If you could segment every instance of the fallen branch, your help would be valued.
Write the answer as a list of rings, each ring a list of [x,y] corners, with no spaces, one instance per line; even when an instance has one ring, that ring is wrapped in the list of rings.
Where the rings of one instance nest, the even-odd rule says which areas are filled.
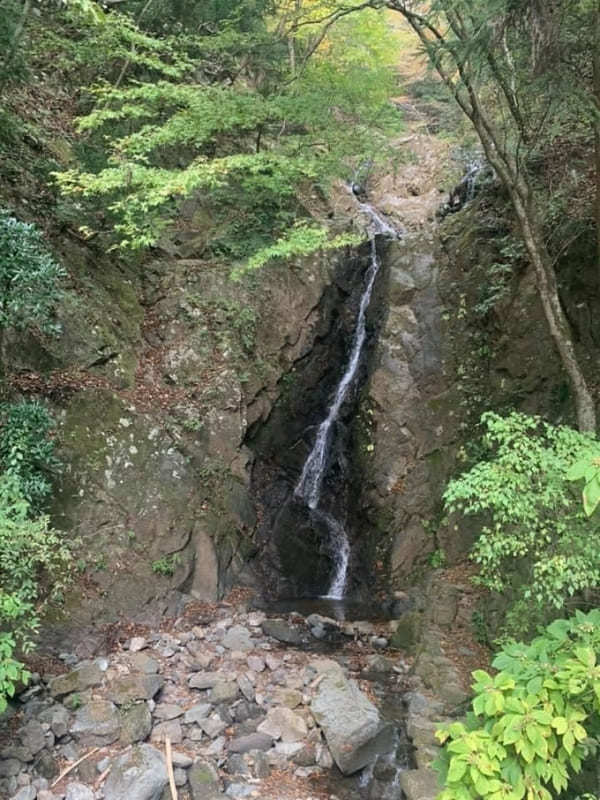
[[[175,784],[174,773],[172,763],[171,741],[169,737],[165,735],[165,758],[172,800],[178,800],[177,790]]]
[[[100,747],[95,747],[60,773],[56,780],[51,784],[50,789],[54,788],[61,780],[80,764],[88,758],[95,753],[99,751]]]

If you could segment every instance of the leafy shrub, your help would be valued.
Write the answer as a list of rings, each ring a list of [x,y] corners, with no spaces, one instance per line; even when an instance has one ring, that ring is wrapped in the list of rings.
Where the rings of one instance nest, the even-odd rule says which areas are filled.
[[[564,426],[555,427],[539,419],[515,412],[505,417],[489,412],[481,417],[486,430],[484,438],[484,458],[471,469],[450,483],[444,495],[446,509],[482,518],[481,533],[472,551],[472,557],[480,566],[479,581],[490,590],[500,593],[514,591],[514,602],[507,618],[507,629],[523,631],[523,625],[548,618],[547,614],[561,610],[572,596],[586,589],[600,585],[600,520],[587,519],[567,475],[570,467],[591,451],[600,452],[600,444],[592,437]]]
[[[12,655],[17,650],[27,653],[32,647],[32,638],[39,628],[40,618],[47,604],[61,598],[68,581],[68,573],[72,553],[59,532],[51,528],[47,515],[31,518],[31,507],[21,492],[18,477],[10,472],[6,472],[0,476],[0,714],[6,704],[6,696],[12,696],[16,682],[27,679],[26,669]]]
[[[557,620],[528,645],[513,642],[504,647],[491,664],[499,672],[494,677],[482,670],[475,671],[473,709],[464,722],[455,722],[442,728],[436,735],[446,746],[436,765],[446,786],[437,800],[523,800],[552,800],[551,788],[557,796],[567,788],[570,777],[581,770],[584,760],[595,753],[600,732],[600,666],[597,662],[597,654],[600,650],[600,608],[586,614],[577,611],[573,618]]]
[[[16,478],[20,492],[29,504],[32,512],[37,513],[43,509],[52,492],[50,476],[59,469],[60,464],[54,454],[54,441],[48,437],[54,427],[54,421],[44,406],[36,401],[23,401],[18,403],[0,405],[0,466]]]
[[[7,211],[0,211],[0,328],[13,327],[19,329],[37,327],[47,333],[57,333],[57,327],[51,318],[54,308],[60,297],[58,282],[64,274],[63,268],[55,262],[45,245],[41,234],[34,225],[22,222],[9,215]]]

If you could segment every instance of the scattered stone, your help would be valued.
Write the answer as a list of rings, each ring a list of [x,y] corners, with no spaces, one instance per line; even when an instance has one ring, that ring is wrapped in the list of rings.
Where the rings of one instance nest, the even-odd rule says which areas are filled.
[[[83,746],[103,746],[111,744],[119,738],[121,722],[116,706],[112,702],[105,700],[93,700],[85,705],[76,712],[74,721],[69,731]]]
[[[218,774],[213,765],[205,761],[196,761],[188,771],[188,779],[192,800],[215,800],[223,797],[219,789]]]
[[[226,633],[221,642],[224,647],[234,651],[248,651],[254,649],[255,644],[251,638],[251,634],[248,629],[240,625],[234,625]]]
[[[250,670],[254,672],[259,673],[263,672],[265,668],[265,661],[259,656],[254,655],[250,655],[247,659],[247,663]]]
[[[172,744],[180,744],[183,740],[183,733],[179,720],[170,720],[158,724],[153,729],[151,735],[151,740],[164,742],[166,737],[168,737]]]
[[[104,787],[104,800],[159,800],[167,781],[167,774],[163,754],[149,744],[141,744],[133,747],[131,751],[125,753],[114,762]]]
[[[237,683],[239,688],[246,699],[252,703],[255,699],[255,691],[254,687],[248,677],[243,675],[238,678]]]
[[[183,720],[184,724],[189,724],[198,723],[209,715],[213,707],[211,703],[201,703],[193,706],[185,712]]]
[[[271,671],[274,671],[281,667],[282,661],[274,655],[268,654],[265,658],[266,664]]]
[[[24,748],[34,755],[43,749],[46,744],[46,732],[41,723],[36,720],[31,720],[21,728],[18,734]]]
[[[257,731],[268,735],[275,739],[282,739],[283,742],[296,742],[301,740],[307,735],[308,731],[306,723],[302,717],[288,708],[282,707],[275,707],[269,711],[265,720],[258,726]]]
[[[434,800],[440,792],[441,788],[438,782],[436,773],[431,769],[404,770],[400,775],[400,785],[407,799],[408,800]]]
[[[237,682],[233,681],[228,681],[218,680],[214,685],[210,691],[209,696],[210,701],[215,704],[232,702],[237,698],[239,691]]]
[[[264,633],[284,643],[294,645],[300,645],[305,643],[306,635],[299,627],[292,624],[283,619],[265,619],[262,624],[262,629]]]
[[[181,716],[184,714],[184,710],[179,706],[175,704],[163,703],[156,704],[154,711],[154,716],[161,720],[167,721]]]
[[[273,743],[273,738],[268,734],[258,732],[235,738],[230,741],[228,747],[229,751],[233,753],[247,753],[253,750],[261,751],[265,751],[270,749]]]
[[[343,676],[330,674],[325,676],[317,687],[317,692],[311,703],[311,709],[316,720],[323,730],[328,745],[337,765],[344,774],[352,774],[373,761],[377,755],[387,752],[391,749],[393,742],[393,728],[383,723],[376,708],[354,682],[349,680]]]
[[[83,784],[78,782],[70,782],[67,786],[65,800],[94,800],[94,793],[90,788]]]
[[[220,676],[218,672],[198,672],[189,677],[188,683],[189,687],[203,690],[206,689],[212,689],[216,683],[220,680]]]
[[[139,652],[144,649],[148,646],[147,640],[143,637],[133,637],[130,641],[129,646],[129,650],[133,653]]]
[[[37,789],[32,786],[26,786],[21,789],[13,796],[12,800],[36,800],[37,794]]]
[[[126,745],[132,744],[136,742],[144,741],[148,736],[152,728],[152,718],[147,703],[139,703],[121,712],[121,723],[120,740],[121,744]]]
[[[136,652],[131,655],[130,662],[136,671],[147,674],[156,674],[159,670],[159,662],[146,653],[142,652]]]
[[[174,767],[186,769],[190,767],[193,763],[193,759],[189,756],[183,753],[180,753],[176,751],[172,751],[172,763]]]
[[[199,725],[204,732],[212,739],[216,738],[218,736],[224,731],[227,726],[227,724],[218,718],[205,718],[200,721]]]
[[[158,675],[141,673],[132,673],[130,674],[117,677],[111,684],[108,694],[109,699],[118,705],[122,705],[140,700],[151,700],[164,685],[164,679]]]
[[[180,787],[184,786],[187,782],[187,773],[184,769],[176,768],[173,770],[175,786]]]
[[[51,696],[56,698],[77,692],[82,692],[90,688],[100,685],[103,679],[103,673],[97,665],[93,663],[83,664],[73,671],[55,678],[49,683],[49,688]]]

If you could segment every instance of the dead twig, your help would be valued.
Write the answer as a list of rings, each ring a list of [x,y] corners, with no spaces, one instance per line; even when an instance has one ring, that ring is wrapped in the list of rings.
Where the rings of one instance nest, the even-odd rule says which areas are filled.
[[[165,735],[165,758],[172,800],[178,800],[177,790],[175,784],[174,774],[172,760],[171,742],[169,737]]]
[[[95,753],[99,751],[100,747],[95,747],[60,773],[56,780],[51,784],[50,789],[54,788],[61,780],[80,764],[88,758]]]

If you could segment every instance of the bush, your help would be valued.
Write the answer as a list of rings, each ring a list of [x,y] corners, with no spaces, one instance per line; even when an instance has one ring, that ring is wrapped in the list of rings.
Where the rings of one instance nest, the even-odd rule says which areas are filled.
[[[6,696],[12,696],[16,682],[27,679],[26,669],[12,656],[16,650],[27,652],[33,647],[32,638],[38,630],[41,616],[48,603],[60,600],[68,581],[68,573],[71,561],[70,549],[59,532],[51,528],[47,515],[31,518],[31,507],[21,492],[18,478],[9,471],[0,476],[0,713],[6,705]]]
[[[63,268],[55,262],[45,245],[41,234],[33,225],[19,221],[4,211],[0,211],[0,328],[13,327],[20,330],[35,326],[46,333],[56,333],[59,329],[52,319],[53,311],[61,295],[58,285],[59,279],[65,275]]]
[[[471,469],[450,483],[444,495],[447,510],[482,517],[481,533],[472,551],[472,557],[480,566],[479,582],[494,592],[503,593],[512,592],[513,602],[507,618],[507,629],[522,632],[540,620],[547,622],[549,616],[558,614],[575,594],[600,585],[600,518],[588,519],[570,479],[582,476],[568,472],[572,465],[591,452],[600,453],[600,444],[590,434],[582,434],[565,426],[553,426],[540,419],[515,412],[505,417],[489,412],[481,417],[486,430],[484,438],[484,458]],[[595,479],[587,486],[596,487]]]
[[[0,467],[15,477],[21,494],[28,503],[33,515],[43,510],[52,492],[51,474],[59,469],[60,465],[54,454],[54,442],[49,436],[54,427],[54,421],[44,406],[36,401],[24,401],[17,403],[0,405]]]
[[[580,772],[585,759],[596,752],[600,727],[600,666],[597,662],[597,654],[600,650],[600,608],[585,614],[577,611],[573,618],[557,620],[528,645],[513,642],[503,648],[491,665],[500,672],[493,677],[483,670],[475,671],[473,710],[464,722],[455,722],[442,728],[436,735],[446,746],[436,765],[446,785],[438,800],[552,800],[551,788],[557,796],[566,789],[573,774]]]

